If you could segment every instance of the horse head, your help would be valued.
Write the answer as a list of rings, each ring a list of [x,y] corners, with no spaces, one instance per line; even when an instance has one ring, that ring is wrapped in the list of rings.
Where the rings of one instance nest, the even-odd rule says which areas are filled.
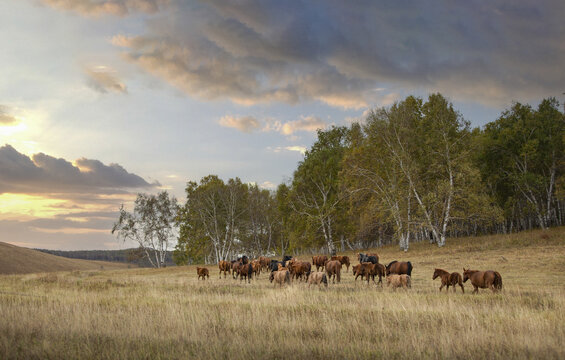
[[[439,276],[439,272],[438,269],[435,269],[432,280],[434,280]]]
[[[466,282],[470,277],[470,273],[469,269],[467,269],[463,268],[463,282]]]

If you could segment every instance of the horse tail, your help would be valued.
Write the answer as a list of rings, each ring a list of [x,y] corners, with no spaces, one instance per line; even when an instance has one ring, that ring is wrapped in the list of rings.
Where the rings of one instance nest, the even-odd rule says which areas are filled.
[[[253,272],[253,268],[250,262],[248,265],[248,276],[250,280],[252,277]]]
[[[324,273],[322,276],[322,283],[326,284],[324,285],[327,286],[328,286],[328,282],[326,274]]]
[[[496,289],[501,290],[502,290],[503,285],[502,282],[502,278],[499,272],[495,271],[494,272],[494,278],[493,285]]]
[[[411,274],[413,267],[411,263],[411,262],[408,261],[407,264],[408,268],[407,271],[407,275],[410,276],[411,276]]]

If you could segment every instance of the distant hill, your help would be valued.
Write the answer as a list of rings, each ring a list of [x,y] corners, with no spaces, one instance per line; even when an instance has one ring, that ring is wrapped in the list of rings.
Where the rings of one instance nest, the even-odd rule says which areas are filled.
[[[49,254],[34,250],[0,242],[0,274],[19,274],[60,271],[83,270],[118,269],[128,268],[128,264],[100,261],[94,261],[66,258]]]
[[[144,257],[144,253],[140,249],[132,248],[133,249],[113,250],[90,250],[70,251],[35,249],[36,250],[46,253],[67,258],[76,259],[90,260],[105,261],[132,264],[141,267],[151,267],[150,262]],[[176,266],[172,259],[172,252],[169,251],[166,256],[165,263],[166,266]]]

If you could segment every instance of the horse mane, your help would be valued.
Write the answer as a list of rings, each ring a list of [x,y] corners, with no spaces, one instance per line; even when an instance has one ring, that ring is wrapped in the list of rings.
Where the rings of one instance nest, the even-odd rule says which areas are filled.
[[[398,261],[395,260],[391,262],[385,267],[388,269],[389,269],[391,265],[398,262]]]

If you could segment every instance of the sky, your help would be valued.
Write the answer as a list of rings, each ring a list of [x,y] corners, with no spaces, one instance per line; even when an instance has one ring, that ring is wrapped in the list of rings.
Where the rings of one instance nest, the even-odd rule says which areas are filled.
[[[536,106],[542,98],[565,99],[565,1],[559,0],[519,1],[407,1],[153,0],[0,0],[0,241],[26,247],[66,250],[113,249],[132,247],[110,234],[121,204],[130,209],[137,193],[155,193],[166,189],[183,203],[185,184],[213,173],[224,179],[236,177],[272,189],[291,178],[304,152],[316,140],[316,130],[361,121],[370,109],[390,106],[410,95],[423,96],[440,91],[475,128],[494,120],[515,101]]]

